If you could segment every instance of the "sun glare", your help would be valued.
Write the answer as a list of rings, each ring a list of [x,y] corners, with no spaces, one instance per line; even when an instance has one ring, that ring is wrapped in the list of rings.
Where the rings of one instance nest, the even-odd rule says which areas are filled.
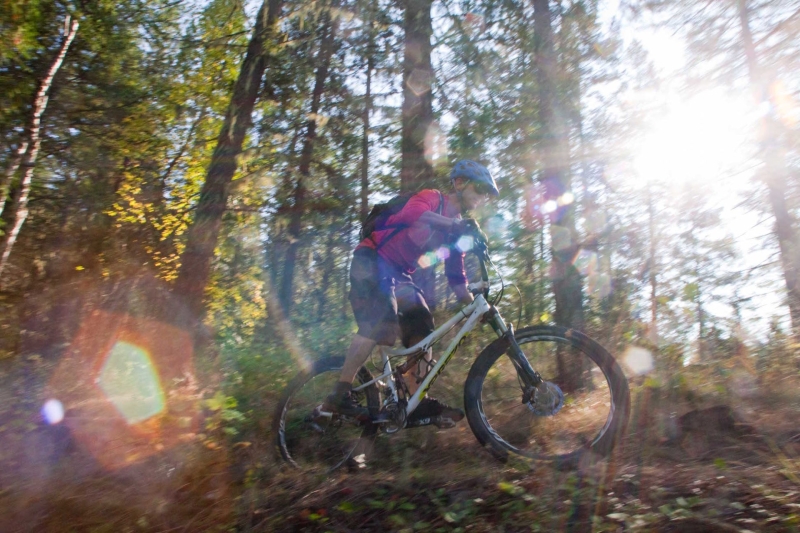
[[[723,89],[707,91],[687,99],[674,95],[668,98],[665,112],[654,116],[648,121],[647,132],[634,152],[633,169],[636,181],[656,181],[669,184],[682,183],[708,183],[712,181],[735,179],[742,172],[747,160],[748,146],[752,146],[755,121],[752,114],[752,107],[746,98],[729,96]]]

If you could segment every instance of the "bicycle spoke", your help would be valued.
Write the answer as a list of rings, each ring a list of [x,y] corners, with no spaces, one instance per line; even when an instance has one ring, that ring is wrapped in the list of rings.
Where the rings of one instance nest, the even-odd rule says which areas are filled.
[[[284,458],[292,465],[307,471],[324,473],[341,465],[349,459],[357,448],[365,431],[365,427],[353,420],[340,417],[323,409],[327,397],[333,390],[340,373],[340,366],[331,364],[324,360],[316,365],[322,367],[316,369],[308,376],[291,385],[288,389],[288,394],[279,410],[276,427],[278,435],[278,445]],[[377,391],[373,386],[360,395],[365,400],[370,394],[374,395],[373,401],[377,404]]]
[[[531,364],[547,383],[554,384],[534,394],[530,403],[523,403],[523,391],[515,366],[505,353],[487,354],[481,361],[480,376],[475,384],[480,396],[480,413],[473,428],[480,429],[483,424],[490,429],[485,438],[497,443],[497,451],[506,450],[536,458],[574,457],[576,453],[594,445],[605,433],[614,414],[611,390],[604,369],[571,338],[550,334],[540,337],[522,335],[517,337],[520,346]],[[552,412],[545,406],[559,390],[563,395],[563,405]],[[542,395],[542,404],[535,404],[537,393]]]

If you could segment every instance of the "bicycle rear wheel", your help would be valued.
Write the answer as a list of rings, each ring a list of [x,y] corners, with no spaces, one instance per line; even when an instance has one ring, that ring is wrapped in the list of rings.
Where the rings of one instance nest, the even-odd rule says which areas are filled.
[[[627,423],[630,401],[627,380],[613,357],[600,345],[588,337],[574,330],[552,326],[537,326],[516,331],[516,338],[532,367],[538,371],[546,382],[556,385],[563,393],[563,407],[552,409],[546,416],[533,403],[524,401],[522,383],[510,358],[506,355],[509,345],[505,339],[498,339],[482,351],[470,370],[465,387],[465,406],[469,423],[478,440],[500,459],[505,460],[512,454],[569,467],[575,466],[588,452],[601,457],[610,453]]]
[[[377,431],[377,427],[371,424],[362,424],[326,411],[323,406],[328,395],[332,393],[341,373],[344,358],[334,357],[316,361],[309,370],[299,373],[287,386],[278,405],[273,422],[273,427],[277,446],[283,459],[293,467],[311,472],[329,472],[350,461],[359,461],[359,455],[365,454],[370,441]],[[380,406],[378,388],[373,384],[352,395],[361,404],[368,407],[372,416],[376,416]],[[368,370],[362,367],[353,385],[365,383],[373,379]]]

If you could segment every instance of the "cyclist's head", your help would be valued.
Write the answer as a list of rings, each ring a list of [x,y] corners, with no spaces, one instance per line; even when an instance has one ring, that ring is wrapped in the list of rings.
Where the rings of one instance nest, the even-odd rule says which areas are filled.
[[[486,194],[496,196],[500,195],[495,181],[488,169],[482,165],[472,160],[461,160],[456,163],[453,168],[450,175],[451,182],[458,178],[462,178],[473,183],[476,191],[480,194]]]
[[[465,211],[473,209],[484,202],[488,195],[496,196],[500,194],[495,181],[488,169],[482,165],[471,160],[461,160],[455,164],[451,172],[450,177],[457,194],[462,210]],[[466,194],[464,194],[468,187],[473,190]]]

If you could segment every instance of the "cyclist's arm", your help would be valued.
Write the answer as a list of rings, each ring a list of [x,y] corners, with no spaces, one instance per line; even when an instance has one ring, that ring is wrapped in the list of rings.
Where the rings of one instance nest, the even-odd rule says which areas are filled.
[[[426,211],[417,219],[419,223],[431,226],[432,228],[446,232],[450,232],[456,222],[456,219],[445,217],[433,211]]]
[[[463,285],[459,285],[451,286],[460,303],[466,305],[472,302],[474,298],[467,288],[469,287],[465,284]]]
[[[433,224],[437,229],[442,220],[429,220],[428,213],[437,211],[440,196],[438,192],[434,190],[424,190],[412,196],[401,210],[387,219],[387,226],[404,226],[408,227],[418,225]],[[447,220],[444,216],[438,218]]]
[[[460,303],[465,305],[473,302],[473,297],[468,288],[468,279],[466,275],[464,264],[464,253],[455,248],[451,248],[449,256],[445,260],[445,274],[448,280],[448,283],[456,295]]]

